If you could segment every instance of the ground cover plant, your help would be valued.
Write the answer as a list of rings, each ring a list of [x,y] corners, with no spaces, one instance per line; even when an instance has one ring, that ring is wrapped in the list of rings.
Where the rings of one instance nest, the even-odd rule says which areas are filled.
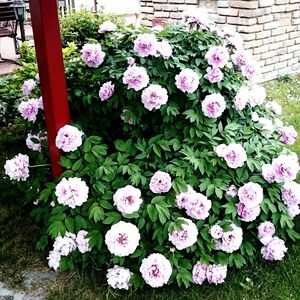
[[[197,14],[186,13],[183,26],[171,26],[163,30],[120,30],[114,23],[106,22],[100,25],[98,39],[89,41],[82,46],[71,44],[65,51],[66,67],[73,124],[59,129],[55,145],[63,151],[61,165],[67,170],[54,182],[49,181],[49,168],[36,166],[46,164],[48,159],[42,150],[46,145],[43,128],[43,107],[36,80],[28,77],[23,86],[23,95],[28,97],[18,106],[22,117],[33,123],[34,130],[27,137],[27,145],[33,152],[29,156],[20,154],[5,164],[6,173],[26,194],[27,201],[37,204],[31,215],[44,224],[42,236],[38,243],[38,249],[45,248],[51,239],[55,241],[48,257],[50,268],[73,271],[77,265],[107,270],[107,282],[113,288],[124,289],[144,287],[145,282],[153,288],[173,283],[187,287],[193,283],[201,285],[206,281],[211,284],[221,284],[232,267],[239,267],[261,256],[267,260],[281,260],[287,251],[285,240],[300,238],[295,230],[293,219],[299,211],[299,186],[295,181],[299,168],[297,155],[282,146],[294,144],[297,134],[294,127],[283,123],[276,117],[281,114],[281,106],[274,102],[265,102],[266,95],[263,87],[253,83],[258,71],[257,65],[242,48],[238,34],[229,30],[222,32],[213,25],[203,11]]]

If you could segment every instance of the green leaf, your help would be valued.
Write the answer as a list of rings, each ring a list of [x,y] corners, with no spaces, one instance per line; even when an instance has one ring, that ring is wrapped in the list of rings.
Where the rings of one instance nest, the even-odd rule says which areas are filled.
[[[156,222],[158,218],[158,213],[153,205],[149,204],[147,206],[147,212],[152,222]]]
[[[186,192],[188,187],[187,186],[186,182],[181,178],[177,178],[172,181],[172,186],[175,192],[178,193],[182,192]]]
[[[103,241],[103,237],[100,231],[98,230],[94,230],[90,232],[89,232],[86,237],[89,238],[89,246],[92,248],[96,246],[98,250],[101,250],[102,245]]]
[[[59,164],[63,167],[67,169],[71,169],[72,165],[72,163],[71,159],[67,158],[63,156],[62,157],[61,155]]]
[[[89,219],[93,219],[96,224],[99,221],[104,220],[104,216],[105,217],[103,208],[96,203],[95,203],[90,207],[89,212]]]
[[[68,217],[65,219],[65,224],[66,228],[68,231],[73,233],[74,231],[74,220],[72,218]]]

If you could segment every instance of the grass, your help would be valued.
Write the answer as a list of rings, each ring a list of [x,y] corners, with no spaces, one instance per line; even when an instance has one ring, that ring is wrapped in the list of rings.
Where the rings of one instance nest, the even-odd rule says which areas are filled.
[[[59,274],[56,282],[45,287],[48,294],[48,299],[66,300],[80,299],[84,300],[107,299],[127,299],[140,300],[145,299],[156,300],[180,299],[199,300],[203,299],[210,300],[226,299],[243,300],[267,299],[290,300],[300,300],[300,242],[288,245],[289,249],[288,253],[283,261],[274,263],[260,260],[239,270],[230,269],[225,284],[218,286],[212,286],[205,284],[201,286],[194,286],[187,290],[183,288],[169,287],[158,289],[147,288],[143,291],[129,294],[125,292],[117,292],[108,290],[107,286],[102,284],[104,275],[98,272],[89,270],[83,273],[79,270],[73,273]],[[22,275],[24,270],[33,269],[47,269],[45,253],[39,253],[35,251],[34,244],[39,234],[39,229],[28,217],[28,213],[22,209],[16,207],[11,211],[9,202],[15,202],[14,199],[21,196],[15,190],[11,190],[6,182],[2,180],[0,184],[1,191],[0,220],[0,281],[5,281],[10,287],[22,288]],[[284,113],[283,119],[293,125],[300,133],[300,90],[298,86],[300,82],[300,76],[290,77],[266,85],[269,100],[275,100],[281,103]],[[0,164],[1,166],[8,152],[13,154],[18,151],[22,144],[15,146],[16,141],[12,135],[11,140],[0,146]],[[300,138],[291,148],[300,155]],[[4,206],[7,214],[4,223],[1,214]],[[300,232],[300,216],[296,221],[296,228]],[[7,135],[4,139],[0,132],[0,141],[7,140]]]

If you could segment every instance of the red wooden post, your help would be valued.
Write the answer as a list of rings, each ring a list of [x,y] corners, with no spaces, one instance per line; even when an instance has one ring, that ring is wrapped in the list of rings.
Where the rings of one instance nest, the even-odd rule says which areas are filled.
[[[36,53],[40,78],[47,132],[48,136],[49,149],[53,176],[56,177],[61,174],[62,169],[58,163],[60,156],[60,151],[55,145],[56,132],[63,126],[70,123],[68,101],[66,82],[62,53],[62,48],[60,36],[57,8],[57,0],[30,0],[30,8]]]

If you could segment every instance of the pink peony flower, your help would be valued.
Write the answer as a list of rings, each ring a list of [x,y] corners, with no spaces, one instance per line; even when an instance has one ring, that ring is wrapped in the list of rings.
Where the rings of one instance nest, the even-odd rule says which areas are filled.
[[[156,253],[154,253],[143,259],[142,262],[140,269],[143,278],[147,284],[154,288],[160,287],[168,283],[168,281],[172,273],[172,267],[170,261],[167,259],[162,254]]]
[[[99,91],[99,96],[102,102],[103,101],[107,100],[113,95],[114,91],[115,85],[111,83],[111,81],[104,83],[101,87]]]
[[[35,135],[28,133],[26,140],[26,146],[30,149],[34,151],[38,151],[41,152],[42,148],[42,141],[48,139],[44,136],[39,135],[41,134]]]
[[[238,190],[236,186],[235,185],[231,185],[228,190],[227,189],[226,195],[228,195],[232,197],[236,197]]]
[[[65,152],[69,152],[77,150],[82,144],[82,138],[83,132],[76,128],[76,127],[70,125],[66,125],[59,129],[59,130],[57,134],[55,142],[57,148],[61,149]]]
[[[275,233],[275,227],[273,223],[268,221],[264,221],[266,222],[262,222],[258,227],[258,238],[261,238],[259,239],[266,237],[272,237]]]
[[[9,176],[11,180],[24,181],[29,177],[29,157],[20,153],[11,159],[6,161],[4,166],[5,174]]]
[[[256,61],[252,60],[249,60],[246,65],[242,66],[241,67],[242,75],[247,78],[247,79],[251,81],[255,79],[259,76],[260,72],[260,68]]]
[[[206,70],[206,75],[205,73],[204,78],[208,80],[211,83],[216,83],[222,81],[223,77],[223,74],[221,70],[217,67],[208,67]]]
[[[213,239],[221,239],[224,233],[224,231],[222,227],[217,224],[213,225],[210,229],[209,232]]]
[[[227,26],[223,28],[223,36],[228,44],[230,45],[236,50],[240,52],[243,50],[243,43],[244,43],[243,39],[239,33],[238,33],[234,27]]]
[[[166,193],[171,189],[172,185],[171,178],[169,174],[161,171],[158,171],[154,173],[154,174],[151,178],[150,182],[149,187],[152,192],[156,194]]]
[[[197,284],[201,285],[206,279],[206,274],[208,266],[200,263],[201,262],[197,262],[194,266],[192,271],[192,275],[194,283]]]
[[[57,252],[62,256],[67,256],[76,249],[76,241],[75,243],[76,238],[75,234],[68,232],[66,232],[64,236],[65,237],[63,237],[59,235],[55,238],[55,241],[53,245],[53,251]]]
[[[259,215],[261,210],[260,207],[261,206],[249,207],[245,205],[246,204],[240,202],[236,205],[238,214],[240,220],[246,222],[251,222],[255,220]]]
[[[108,230],[105,236],[105,244],[107,245],[108,249],[112,254],[117,256],[124,257],[134,253],[139,244],[140,236],[139,230],[135,225],[121,221],[111,226],[110,230]]]
[[[288,216],[292,219],[296,217],[296,216],[300,214],[300,210],[299,205],[294,205],[296,206],[290,206],[286,207],[286,209]]]
[[[282,260],[284,256],[287,249],[283,240],[278,238],[279,237],[274,237],[266,246],[262,247],[261,252],[262,255],[264,259],[273,261],[276,260]]]
[[[247,155],[245,150],[242,145],[232,143],[225,147],[224,147],[222,143],[222,151],[220,151],[216,152],[219,156],[224,158],[229,168],[235,168],[233,169],[243,166],[245,162],[247,159]]]
[[[115,289],[123,289],[128,290],[131,285],[130,280],[133,273],[129,271],[129,269],[115,265],[114,267],[107,270],[107,274],[106,276],[108,285]]]
[[[133,89],[136,91],[138,91],[144,88],[148,85],[149,81],[149,77],[145,68],[141,67],[138,67],[134,65],[132,66],[128,66],[127,70],[124,72],[123,77],[123,83],[127,85],[128,85],[128,89]]]
[[[206,219],[209,215],[209,211],[211,208],[211,202],[207,197],[200,193],[193,193],[190,198],[190,202],[186,204],[186,213],[191,217],[198,220],[202,220]]]
[[[116,31],[117,27],[113,22],[109,21],[104,21],[99,27],[99,28],[98,32],[101,34],[107,32],[111,32]]]
[[[97,68],[103,63],[105,57],[105,53],[103,52],[100,44],[85,44],[82,49],[81,51],[82,53],[82,59],[86,64],[86,65],[90,67]]]
[[[263,104],[266,98],[266,91],[264,87],[256,84],[254,85],[252,85],[249,89],[249,97],[248,102],[251,107],[254,107],[259,106]]]
[[[210,284],[219,284],[223,283],[227,275],[227,266],[225,265],[218,265],[214,264],[208,266],[206,274],[207,279]]]
[[[130,185],[118,189],[113,196],[114,205],[116,206],[118,211],[119,211],[123,214],[131,214],[139,210],[140,206],[141,205],[143,201],[141,198],[141,191],[138,189]]]
[[[249,101],[250,96],[250,92],[248,88],[246,86],[242,86],[238,91],[234,99],[233,98],[234,107],[236,110],[240,110],[240,111],[244,109],[248,103]]]
[[[23,96],[27,96],[34,90],[36,86],[36,82],[32,79],[31,79],[24,81],[24,82],[22,86],[22,90]]]
[[[205,56],[206,59],[210,65],[215,67],[222,68],[228,63],[229,59],[229,53],[226,47],[220,46],[212,46],[208,51]]]
[[[56,272],[57,271],[60,265],[61,256],[60,252],[52,250],[52,251],[49,252],[49,256],[47,257],[48,263],[49,268],[53,268]]]
[[[23,118],[34,123],[36,120],[39,109],[40,108],[39,101],[38,99],[30,99],[26,101],[22,101],[18,107],[18,110]]]
[[[161,56],[165,59],[169,59],[172,55],[172,48],[168,41],[164,40],[165,41],[157,42],[157,44],[155,56],[157,57]]]
[[[42,96],[39,98],[38,99],[37,104],[38,108],[43,110],[44,109],[43,100]]]
[[[240,70],[240,68],[247,65],[247,61],[249,60],[250,56],[251,55],[247,52],[243,50],[239,51],[236,51],[231,57],[233,64],[237,66]]]
[[[295,180],[297,176],[297,174],[300,168],[297,159],[292,155],[287,155],[283,154],[278,157],[272,160],[272,166],[274,173],[274,178],[276,182],[281,183],[282,183]]]
[[[180,231],[174,229],[169,235],[169,240],[178,250],[182,250],[186,248],[190,247],[196,243],[197,242],[198,230],[196,226],[191,220],[184,218],[179,218],[176,220],[181,220],[185,222],[185,224],[182,224],[181,230],[178,230]]]
[[[253,208],[259,206],[263,200],[263,190],[261,186],[257,183],[249,182],[248,183],[243,185],[238,191],[238,196],[241,203],[245,204],[245,206],[249,208]]]
[[[88,233],[88,232],[84,230],[80,230],[77,234],[76,239],[76,244],[78,249],[80,253],[85,253],[91,251],[91,248],[89,246],[89,238],[86,238],[86,236]]]
[[[187,192],[182,192],[177,194],[176,197],[176,204],[179,209],[185,208],[186,210],[188,203],[189,203],[193,200],[191,200],[191,195],[195,193],[196,193],[192,187],[188,185],[188,189]]]
[[[168,95],[167,90],[159,85],[155,84],[152,84],[145,89],[144,89],[141,96],[142,102],[143,103],[145,108],[151,111],[155,108],[156,109],[160,109],[161,106],[167,103],[168,99]]]
[[[273,167],[271,164],[264,164],[262,167],[262,175],[265,180],[269,183],[273,183],[275,180],[275,175]]]
[[[141,57],[146,57],[150,55],[155,55],[157,47],[157,40],[155,35],[153,34],[143,33],[145,34],[139,34],[135,40],[134,43],[134,51]]]
[[[218,239],[219,238],[214,239],[215,241],[216,246],[216,250],[221,250],[228,253],[231,253],[239,249],[241,245],[243,238],[243,232],[241,228],[232,223],[230,227],[231,227],[231,230],[227,231],[225,231],[222,235],[222,237]]]
[[[89,189],[85,182],[86,181],[81,180],[81,178],[73,177],[75,178],[63,178],[56,186],[55,190],[55,194],[57,198],[58,203],[69,206],[69,207],[74,209],[76,206],[80,206],[89,199],[88,198]]]
[[[279,130],[280,136],[279,140],[284,143],[288,145],[292,145],[294,144],[297,137],[297,132],[294,127],[295,126],[289,125],[291,126],[285,126],[280,128]]]
[[[130,66],[134,64],[135,64],[135,59],[132,57],[127,57],[127,64]]]
[[[214,150],[218,156],[219,157],[224,157],[226,153],[227,149],[227,145],[223,144],[221,144],[217,146],[214,149]]]
[[[202,29],[207,29],[209,26],[211,22],[210,16],[209,15],[206,9],[202,8],[199,8],[191,10],[183,11],[182,16],[182,23],[187,26],[187,25],[191,25],[195,24]]]
[[[272,112],[276,115],[281,115],[282,113],[282,109],[281,105],[278,102],[274,101],[270,101],[272,102],[267,102],[265,105],[265,109]]]
[[[259,121],[259,115],[255,112],[253,112],[251,116],[252,121],[256,123],[257,122]]]
[[[286,206],[294,206],[300,204],[300,185],[297,183],[293,181],[289,182],[284,183],[282,194],[282,198]]]
[[[210,118],[216,118],[220,117],[226,108],[226,103],[223,96],[220,94],[218,94],[214,93],[216,94],[207,95],[203,101],[202,102],[202,110],[204,115]]]
[[[183,92],[186,93],[193,93],[198,89],[199,83],[199,79],[200,79],[197,73],[190,69],[186,69],[188,68],[181,70],[181,72],[177,75],[175,77],[176,82],[175,83],[177,88]]]

